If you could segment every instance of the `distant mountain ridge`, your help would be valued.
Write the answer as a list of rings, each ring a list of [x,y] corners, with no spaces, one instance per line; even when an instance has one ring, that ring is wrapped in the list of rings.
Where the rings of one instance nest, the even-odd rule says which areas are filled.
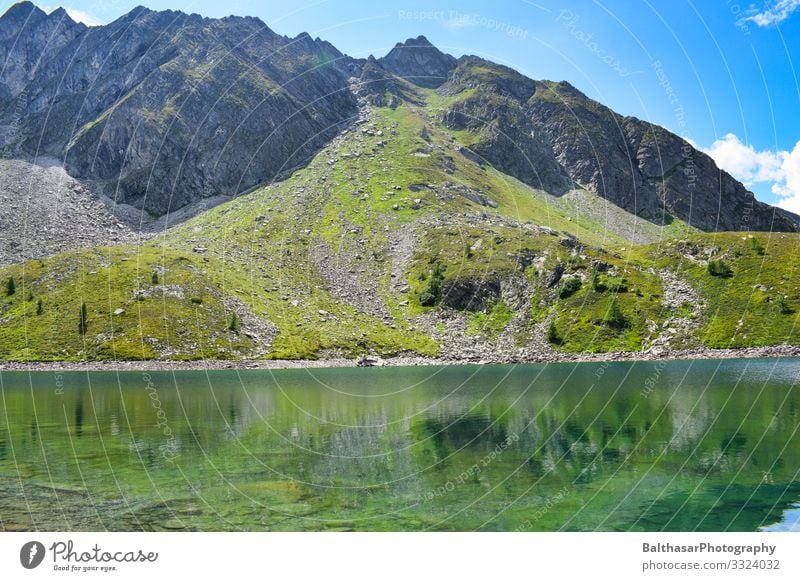
[[[212,196],[233,195],[278,178],[302,165],[358,118],[358,99],[367,97],[373,104],[393,106],[416,98],[414,87],[448,97],[446,109],[435,112],[447,128],[473,135],[465,152],[538,189],[558,196],[577,188],[591,192],[640,217],[660,225],[676,218],[703,230],[797,230],[800,218],[756,200],[751,192],[686,141],[660,127],[612,112],[565,82],[534,81],[509,68],[472,56],[456,58],[437,49],[423,35],[397,44],[384,58],[352,59],[324,41],[302,34],[293,39],[278,35],[255,17],[210,19],[174,11],[156,12],[140,6],[106,26],[89,27],[73,22],[63,8],[47,14],[28,1],[12,6],[0,19],[0,109],[1,145],[7,156],[53,156],[63,159],[70,175],[93,182],[118,203],[130,204],[157,217]]]

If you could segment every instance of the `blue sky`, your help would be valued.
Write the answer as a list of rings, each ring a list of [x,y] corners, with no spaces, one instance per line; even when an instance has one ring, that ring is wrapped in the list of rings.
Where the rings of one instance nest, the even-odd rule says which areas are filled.
[[[110,22],[140,3],[152,9],[175,9],[217,18],[229,14],[257,16],[278,33],[293,36],[304,31],[329,41],[350,56],[384,55],[397,42],[422,33],[441,49],[456,56],[474,54],[506,64],[536,79],[567,80],[590,96],[624,114],[633,115],[667,127],[712,154],[719,164],[745,182],[760,198],[800,213],[800,73],[794,65],[800,62],[800,0],[613,0],[600,1],[502,0],[490,1],[412,0],[377,1],[335,0],[232,0],[224,3],[207,0],[65,0],[64,6],[74,17],[90,24]],[[53,0],[36,3],[48,12],[59,5]],[[13,2],[0,2],[3,10]]]

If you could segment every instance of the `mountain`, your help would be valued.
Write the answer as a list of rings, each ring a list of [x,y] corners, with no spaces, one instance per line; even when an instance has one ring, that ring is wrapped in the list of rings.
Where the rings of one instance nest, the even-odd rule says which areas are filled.
[[[474,57],[463,57],[439,93],[454,98],[441,118],[450,129],[471,131],[476,136],[470,148],[483,159],[534,187],[561,194],[575,187],[588,189],[627,211],[658,224],[676,217],[704,231],[734,230],[796,231],[797,217],[760,202],[737,181],[716,166],[712,159],[679,137],[658,126],[630,117],[624,117],[589,98],[566,82],[533,81],[508,68]]]
[[[377,60],[378,64],[388,72],[412,82],[420,87],[435,88],[446,82],[450,74],[457,65],[457,60],[453,57],[442,52],[433,45],[423,35],[413,39],[408,39],[403,43],[399,43],[385,56]]]
[[[23,2],[12,6],[0,19],[0,60],[3,64],[3,72],[0,81],[0,99],[4,103],[21,95],[37,74],[41,66],[57,57],[61,51],[79,36],[86,31],[86,26],[74,22],[63,9],[58,9],[48,15],[30,2]]]
[[[238,193],[302,164],[351,121],[356,112],[355,100],[348,88],[346,75],[334,66],[341,54],[328,44],[303,35],[293,39],[277,35],[258,19],[233,17],[213,20],[171,11],[156,12],[140,7],[106,26],[86,28],[75,24],[59,11],[47,16],[27,2],[14,6],[0,20],[0,28],[6,38],[24,38],[26,42],[12,43],[5,62],[21,62],[19,67],[5,67],[0,78],[0,90],[11,97],[3,100],[0,123],[17,128],[3,144],[29,156],[48,155],[63,158],[71,176],[94,180],[118,202],[142,208],[158,216],[213,195]],[[56,49],[48,50],[49,30],[58,26],[65,29]],[[32,62],[38,47],[43,49],[40,61]]]
[[[532,80],[509,68],[470,55],[455,60],[420,37],[399,44],[383,58],[352,59],[320,39],[281,37],[255,18],[218,19],[138,8],[107,26],[85,28],[59,10],[49,15],[24,2],[0,17],[7,65],[0,74],[0,121],[5,150],[0,217],[0,360],[263,358],[303,359],[357,356],[363,354],[440,356],[460,359],[555,358],[564,353],[627,351],[655,353],[672,349],[800,344],[797,217],[756,201],[751,193],[684,140],[653,124],[616,114],[566,83]]]
[[[587,97],[566,82],[533,81],[510,69],[473,56],[457,59],[438,50],[423,35],[397,44],[384,58],[364,60],[351,59],[326,42],[302,34],[292,39],[277,35],[258,19],[234,17],[213,20],[172,11],[156,12],[140,7],[106,26],[89,27],[73,22],[62,8],[48,15],[27,1],[13,6],[0,19],[4,68],[0,77],[0,123],[4,128],[3,147],[27,156],[46,155],[62,158],[71,176],[91,180],[117,203],[132,205],[158,217],[208,197],[236,194],[279,177],[304,164],[358,115],[351,80],[356,76],[378,105],[387,94],[397,102],[413,98],[400,80],[450,98],[440,118],[451,129],[474,133],[469,149],[483,160],[532,186],[559,196],[575,188],[587,189],[623,209],[658,224],[676,217],[703,230],[797,230],[797,219],[757,201],[750,192],[687,142],[657,126],[619,115]]]

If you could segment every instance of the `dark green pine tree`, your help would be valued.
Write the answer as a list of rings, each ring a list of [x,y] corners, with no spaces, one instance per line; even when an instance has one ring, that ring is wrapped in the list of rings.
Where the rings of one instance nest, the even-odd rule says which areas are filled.
[[[82,303],[80,311],[79,328],[81,335],[85,335],[87,331],[87,307],[85,303]]]

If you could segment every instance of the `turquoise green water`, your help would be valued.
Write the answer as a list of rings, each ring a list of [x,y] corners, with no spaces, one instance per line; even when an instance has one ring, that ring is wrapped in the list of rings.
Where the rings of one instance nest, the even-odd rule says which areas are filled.
[[[464,367],[153,373],[3,373],[0,406],[0,530],[589,530],[748,530],[797,528],[800,493],[800,359]]]

